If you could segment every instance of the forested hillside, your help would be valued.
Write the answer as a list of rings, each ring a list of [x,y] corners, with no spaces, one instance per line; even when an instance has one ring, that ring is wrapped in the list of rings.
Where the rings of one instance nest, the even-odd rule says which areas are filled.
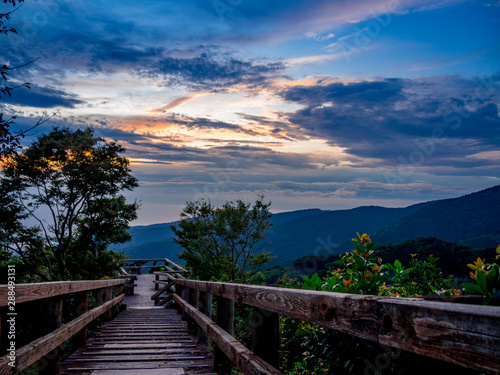
[[[421,237],[433,237],[473,248],[495,247],[500,237],[500,185],[475,193],[457,198],[422,203],[403,208],[388,208],[373,206],[367,206],[344,210],[326,211],[317,209],[303,210],[274,214],[272,218],[273,225],[267,239],[271,243],[269,248],[275,258],[274,264],[291,265],[295,259],[308,255],[332,255],[349,251],[352,245],[350,240],[357,232],[370,234],[375,242],[381,244],[399,243]],[[172,223],[133,227],[130,231],[134,240],[127,246],[123,245],[118,249],[133,257],[167,257],[175,259],[180,249],[172,240],[174,236],[170,228]]]

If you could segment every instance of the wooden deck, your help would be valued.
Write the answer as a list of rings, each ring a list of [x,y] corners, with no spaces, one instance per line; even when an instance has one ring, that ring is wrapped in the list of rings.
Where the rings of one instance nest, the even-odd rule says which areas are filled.
[[[86,346],[79,349],[61,364],[60,374],[77,375],[89,374],[98,375],[169,375],[192,374],[214,374],[213,367],[213,358],[208,352],[206,347],[197,343],[197,337],[187,332],[187,322],[182,321],[176,310],[159,307],[155,307],[151,297],[154,293],[154,274],[138,275],[137,285],[134,295],[128,296],[124,299],[127,309],[118,315],[116,319],[105,324],[96,337],[89,339]]]

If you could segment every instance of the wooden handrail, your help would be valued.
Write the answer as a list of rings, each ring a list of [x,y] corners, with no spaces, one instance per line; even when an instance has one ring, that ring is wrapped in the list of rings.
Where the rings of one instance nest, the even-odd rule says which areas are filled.
[[[124,284],[125,280],[112,279],[108,280],[74,281],[61,281],[40,283],[18,284],[15,286],[16,300],[16,304],[19,304],[31,301],[67,294],[104,288]],[[0,307],[7,306],[8,302],[8,285],[0,285]]]
[[[30,366],[59,346],[82,329],[86,327],[89,323],[97,318],[122,301],[124,297],[123,294],[89,311],[52,332],[42,337],[35,340],[21,348],[16,350],[16,371],[20,371]],[[13,368],[8,365],[8,356],[0,357],[0,374],[14,374]]]
[[[111,280],[70,281],[24,284],[15,284],[15,305],[12,305],[12,294],[8,300],[9,285],[0,285],[0,307],[10,306],[7,315],[17,317],[16,313],[11,313],[11,307],[15,307],[17,312],[17,306],[27,302],[39,301],[46,305],[47,317],[40,317],[41,327],[45,327],[42,337],[31,337],[31,342],[22,347],[15,350],[15,361],[12,360],[11,352],[0,358],[0,374],[15,374],[45,357],[53,372],[57,371],[58,365],[58,356],[48,359],[47,355],[71,337],[77,335],[78,346],[86,342],[86,328],[88,324],[97,318],[103,316],[107,320],[111,319],[111,308],[121,302],[125,296],[121,292],[125,279],[113,279]],[[61,319],[63,308],[63,295],[73,295],[79,306],[76,311],[79,316],[61,326]],[[88,291],[98,291],[97,300],[102,305],[88,311]],[[112,297],[112,287],[119,287],[118,296]],[[16,320],[16,324],[22,324],[22,321]],[[3,334],[5,327],[1,327]]]
[[[386,345],[495,375],[500,369],[500,308],[496,307],[427,301],[416,298],[395,298],[314,291],[181,279],[174,279],[176,284],[186,296],[184,289],[189,288],[246,304],[267,311],[313,323],[338,331],[347,333]],[[184,310],[193,317],[192,309]]]

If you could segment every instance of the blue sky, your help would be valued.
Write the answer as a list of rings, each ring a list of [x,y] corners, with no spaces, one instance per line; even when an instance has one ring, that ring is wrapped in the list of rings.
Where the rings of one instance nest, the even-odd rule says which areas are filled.
[[[43,114],[59,113],[45,126],[94,127],[99,135],[126,146],[133,172],[141,186],[128,197],[143,201],[137,225],[176,220],[185,202],[206,197],[216,203],[234,199],[255,200],[261,193],[272,202],[272,212],[306,208],[339,209],[363,205],[404,206],[422,201],[453,197],[500,184],[500,1],[411,0],[407,1],[252,1],[248,0],[108,1],[27,0],[13,15],[11,23],[20,33],[2,38],[2,64],[13,66],[38,58],[36,62],[12,73],[13,82],[32,82],[32,90],[17,89],[11,99],[0,98],[1,111],[18,115],[18,127],[28,126]]]

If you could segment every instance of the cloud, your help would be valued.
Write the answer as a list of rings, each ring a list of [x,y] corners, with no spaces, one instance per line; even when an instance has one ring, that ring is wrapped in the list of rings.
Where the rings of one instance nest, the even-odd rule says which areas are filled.
[[[192,93],[192,94],[178,98],[174,100],[165,106],[161,108],[157,109],[151,111],[151,113],[163,113],[175,108],[180,105],[192,99],[198,95],[194,93]]]
[[[55,89],[50,87],[42,87],[32,84],[30,89],[24,88],[19,88],[13,91],[11,96],[2,96],[2,102],[13,105],[40,108],[52,108],[56,107],[73,108],[78,105],[84,104],[84,101],[80,100],[76,95],[68,93],[62,90]]]
[[[492,165],[494,161],[480,158],[462,159],[478,152],[498,149],[500,145],[500,78],[498,75],[479,79],[468,79],[456,77],[437,77],[414,79],[387,79],[346,83],[335,83],[288,87],[279,93],[287,101],[302,104],[303,108],[287,115],[289,122],[298,126],[308,135],[325,138],[330,144],[344,148],[347,153],[357,158],[358,165],[382,166],[401,163],[401,158],[409,158],[412,152],[424,155],[426,166],[453,166],[460,168]]]
[[[262,86],[268,83],[270,79],[275,78],[281,74],[285,67],[283,63],[279,62],[271,62],[255,63],[234,58],[221,59],[216,57],[216,55],[204,52],[197,56],[189,58],[166,57],[162,59],[154,66],[149,68],[145,73],[150,76],[158,76],[163,77],[166,85],[174,85],[185,86],[196,90],[219,91],[237,85],[244,85],[250,88]]]

